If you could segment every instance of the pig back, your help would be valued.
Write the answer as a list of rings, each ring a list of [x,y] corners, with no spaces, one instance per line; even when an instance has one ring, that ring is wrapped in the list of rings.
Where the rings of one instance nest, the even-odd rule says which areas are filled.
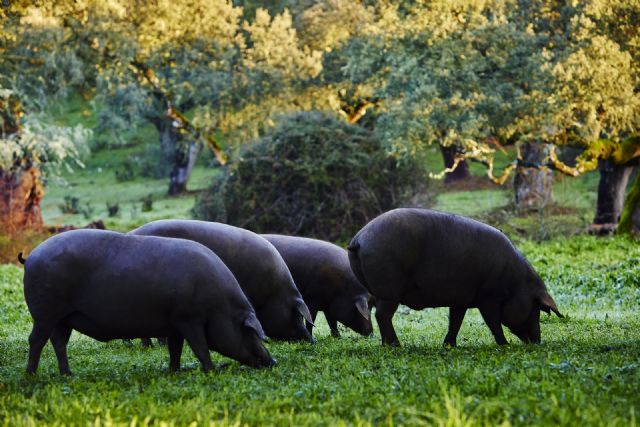
[[[111,316],[115,318],[129,312],[145,313],[152,318],[155,313],[165,313],[177,306],[182,306],[197,310],[213,305],[242,305],[246,300],[232,274],[214,253],[200,244],[185,240],[156,237],[126,236],[115,232],[96,230],[75,230],[51,237],[30,254],[25,265],[25,298],[34,318],[43,317],[57,317],[63,311],[80,311],[88,313],[100,313],[103,318]]]
[[[377,296],[402,300],[404,304],[417,307],[454,305],[459,303],[470,304],[486,283],[502,275],[509,263],[519,262],[515,249],[509,240],[502,233],[490,226],[468,218],[426,209],[405,209],[392,210],[371,221],[354,238],[350,247],[357,246],[357,257],[360,264],[356,267],[361,269],[370,291]]]
[[[272,300],[287,300],[301,296],[284,261],[276,249],[269,242],[253,232],[225,224],[194,220],[162,220],[146,224],[130,233],[140,235],[157,235],[169,237],[177,237],[196,241],[206,246],[219,256],[236,278],[242,289],[256,309]]]
[[[353,296],[366,293],[366,289],[359,283],[350,268],[347,251],[340,247],[329,242],[315,239],[300,237],[268,234],[262,236],[275,246],[290,270],[295,282],[305,301],[315,301],[327,299],[341,293]]]

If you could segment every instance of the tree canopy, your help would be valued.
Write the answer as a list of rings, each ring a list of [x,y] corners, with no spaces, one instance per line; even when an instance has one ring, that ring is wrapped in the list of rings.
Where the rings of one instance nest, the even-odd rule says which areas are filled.
[[[502,184],[514,168],[523,162],[517,151],[506,171],[493,171],[494,154],[505,146],[540,142],[553,145],[538,166],[555,169],[574,176],[593,170],[603,158],[623,165],[639,157],[640,89],[640,2],[618,0],[558,1],[554,0],[410,1],[285,0],[274,2],[247,0],[131,1],[127,0],[35,2],[18,0],[0,6],[0,84],[19,96],[28,111],[41,111],[52,101],[74,90],[93,100],[100,113],[94,139],[106,144],[123,142],[124,130],[149,122],[155,125],[166,157],[175,163],[172,175],[187,176],[201,143],[213,149],[221,163],[241,152],[242,143],[259,137],[275,126],[282,113],[321,109],[373,130],[389,154],[398,159],[412,157],[432,144],[455,148],[457,162],[470,158],[486,164],[489,178]],[[574,167],[560,161],[554,147],[576,146],[583,150]]]
[[[374,93],[383,100],[378,132],[391,151],[401,156],[412,155],[429,144],[455,145],[462,156],[483,161],[490,167],[497,144],[511,144],[534,141],[588,148],[604,138],[620,146],[622,140],[636,133],[640,122],[639,71],[637,53],[638,34],[629,22],[637,21],[639,6],[624,2],[594,1],[580,3],[539,1],[523,2],[377,2],[372,20],[344,48],[347,59],[345,70],[352,81],[371,86]],[[559,163],[548,159],[548,165],[567,171]],[[617,19],[625,24],[613,31]]]

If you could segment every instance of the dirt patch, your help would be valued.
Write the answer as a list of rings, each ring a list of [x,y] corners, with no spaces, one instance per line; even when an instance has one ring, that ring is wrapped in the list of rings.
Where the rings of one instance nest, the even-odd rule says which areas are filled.
[[[438,182],[432,186],[440,192],[459,192],[466,191],[489,190],[493,190],[502,187],[490,181],[487,177],[481,176],[471,176],[465,179],[445,184],[443,181],[435,181]]]
[[[6,263],[18,264],[17,256],[21,251],[25,257],[26,257],[31,250],[52,235],[47,231],[43,230],[39,231],[31,230],[26,230],[26,231],[10,233],[4,233],[0,234],[0,264],[8,264]]]
[[[83,227],[76,227],[71,225],[55,226],[51,226],[38,230],[34,229],[10,232],[3,231],[0,235],[0,264],[12,263],[13,264],[18,264],[18,254],[22,253],[25,258],[35,247],[48,238],[55,234],[80,228],[102,229],[106,229],[103,221],[98,220],[90,223]]]

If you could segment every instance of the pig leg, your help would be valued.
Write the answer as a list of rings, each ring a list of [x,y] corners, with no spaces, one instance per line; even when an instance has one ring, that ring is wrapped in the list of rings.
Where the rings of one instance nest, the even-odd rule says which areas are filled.
[[[169,367],[171,372],[177,372],[180,368],[180,363],[181,355],[183,347],[184,339],[181,335],[176,333],[169,335],[167,341],[169,352]]]
[[[338,338],[340,337],[340,333],[338,329],[337,320],[333,318],[330,316],[325,315],[326,319],[331,331],[331,335],[334,337]]]
[[[143,338],[142,337],[141,342],[142,347],[148,348],[153,346],[151,338]]]
[[[29,349],[28,362],[26,370],[27,373],[32,374],[36,372],[40,358],[42,349],[51,336],[53,329],[55,323],[51,322],[34,321],[34,325],[31,333],[29,337]]]
[[[399,305],[399,302],[395,301],[376,299],[376,317],[382,338],[383,344],[394,346],[399,346],[400,344],[392,323],[392,319]]]
[[[455,307],[450,307],[449,312],[449,324],[448,331],[443,344],[445,346],[449,346],[456,347],[456,339],[459,331],[466,312],[467,308]]]
[[[313,322],[315,323],[315,321],[318,311],[316,308],[309,306],[308,306],[311,316]],[[311,336],[314,325],[305,321],[305,324],[308,331]]]
[[[53,347],[58,361],[59,370],[62,375],[71,375],[72,373],[69,366],[67,354],[67,347],[72,331],[72,330],[69,326],[65,325],[60,322],[55,327],[50,338]]]
[[[485,322],[491,331],[498,345],[507,345],[508,343],[504,335],[500,321],[500,309],[499,305],[492,303],[485,303],[487,304],[482,304],[478,307],[483,318]]]
[[[213,369],[213,365],[211,360],[203,325],[186,323],[184,324],[177,325],[177,328],[189,345],[200,362],[204,372],[207,372]]]

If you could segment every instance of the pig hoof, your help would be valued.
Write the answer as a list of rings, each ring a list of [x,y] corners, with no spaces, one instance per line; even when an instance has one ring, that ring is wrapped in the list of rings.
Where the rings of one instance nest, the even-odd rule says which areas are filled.
[[[456,347],[456,343],[454,342],[446,342],[446,340],[443,344],[443,348],[448,349],[452,349]]]
[[[73,376],[73,374],[71,370],[65,370],[60,372],[60,374],[63,376]]]

